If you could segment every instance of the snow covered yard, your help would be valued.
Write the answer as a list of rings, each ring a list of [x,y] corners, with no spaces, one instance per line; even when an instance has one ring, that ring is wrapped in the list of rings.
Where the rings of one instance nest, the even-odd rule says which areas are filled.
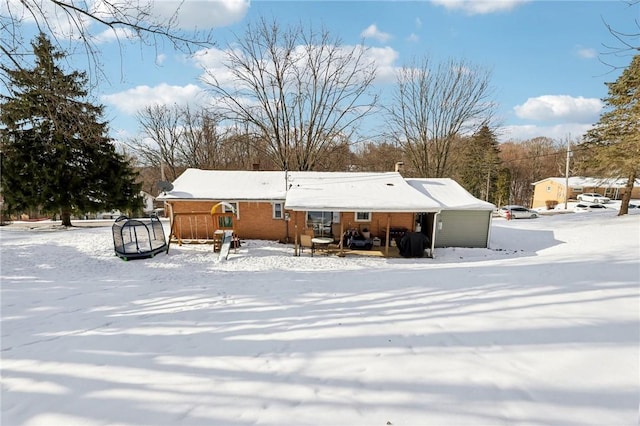
[[[438,249],[435,259],[387,259],[364,257],[294,256],[292,247],[270,242],[248,241],[224,263],[216,263],[210,246],[171,246],[170,252],[150,259],[125,262],[114,255],[111,227],[26,230],[16,225],[0,228],[2,328],[2,425],[373,425],[637,425],[640,378],[640,213],[618,218],[612,210],[604,213],[546,215],[532,220],[493,219],[491,249]]]

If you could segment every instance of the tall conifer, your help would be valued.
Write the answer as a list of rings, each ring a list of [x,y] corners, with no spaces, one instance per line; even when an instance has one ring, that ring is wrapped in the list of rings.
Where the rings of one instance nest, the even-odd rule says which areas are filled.
[[[615,82],[607,83],[608,89],[608,97],[603,100],[608,108],[601,116],[598,122],[586,135],[584,148],[589,148],[588,152],[592,153],[590,165],[592,170],[609,176],[626,178],[627,182],[619,214],[622,215],[628,213],[628,206],[635,181],[640,175],[640,54],[632,58],[630,65],[626,68]]]
[[[57,50],[43,33],[32,43],[35,58],[33,69],[3,69],[10,80],[10,93],[0,96],[0,138],[3,156],[2,187],[5,204],[10,212],[22,212],[32,209],[54,214],[60,213],[64,226],[71,226],[70,215],[109,209],[135,209],[141,207],[140,185],[135,182],[136,174],[122,155],[118,154],[112,141],[108,136],[108,123],[102,121],[103,106],[90,103],[88,98],[86,73],[77,71],[66,74],[57,64],[65,55]]]

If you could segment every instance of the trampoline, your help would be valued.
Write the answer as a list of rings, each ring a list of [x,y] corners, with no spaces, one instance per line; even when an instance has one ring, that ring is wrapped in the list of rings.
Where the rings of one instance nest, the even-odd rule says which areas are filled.
[[[124,260],[154,257],[158,253],[168,249],[165,237],[163,226],[156,214],[149,218],[139,219],[130,219],[126,216],[121,216],[117,218],[112,226],[115,254]]]

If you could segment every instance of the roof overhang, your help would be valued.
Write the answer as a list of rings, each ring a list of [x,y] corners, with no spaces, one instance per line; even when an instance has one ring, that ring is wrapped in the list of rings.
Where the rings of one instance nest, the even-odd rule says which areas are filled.
[[[440,210],[440,206],[408,185],[399,173],[336,173],[323,175],[318,180],[318,175],[306,178],[304,174],[297,174],[292,177],[285,204],[285,209],[296,211],[371,212],[436,212]]]

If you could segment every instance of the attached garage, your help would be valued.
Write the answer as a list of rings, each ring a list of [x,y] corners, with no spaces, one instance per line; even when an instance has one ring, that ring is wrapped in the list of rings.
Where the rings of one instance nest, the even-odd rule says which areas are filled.
[[[487,248],[489,237],[489,226],[491,219],[492,211],[458,210],[443,210],[436,218],[436,230],[435,247],[456,247]]]
[[[433,215],[425,215],[428,220],[427,226],[433,226],[434,232],[434,246],[439,248],[446,247],[488,248],[489,242],[492,213],[496,207],[492,204],[478,199],[472,195],[454,180],[446,178],[433,178],[429,179],[407,179],[407,183],[421,193],[437,203],[440,212]]]

